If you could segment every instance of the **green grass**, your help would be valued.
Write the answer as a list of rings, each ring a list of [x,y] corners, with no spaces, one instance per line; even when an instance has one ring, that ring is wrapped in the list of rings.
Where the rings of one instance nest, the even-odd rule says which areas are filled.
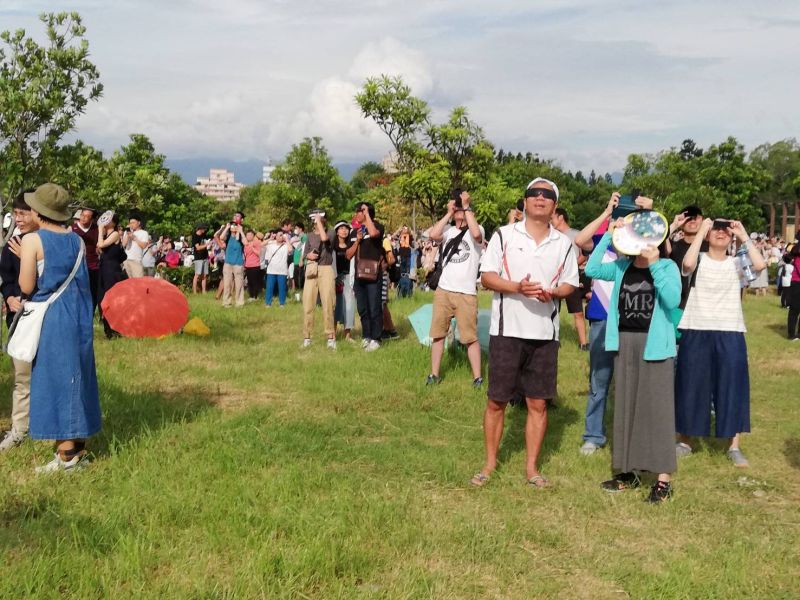
[[[97,457],[90,469],[73,476],[36,477],[31,469],[49,459],[49,443],[30,442],[0,457],[0,598],[625,598],[797,598],[800,575],[800,347],[784,339],[785,314],[774,297],[746,301],[751,360],[753,432],[742,443],[751,469],[738,471],[727,462],[722,445],[712,440],[679,464],[674,502],[654,508],[642,502],[644,490],[609,496],[597,484],[610,473],[609,450],[588,458],[579,456],[588,368],[566,316],[562,330],[558,409],[552,410],[541,465],[555,487],[540,492],[524,486],[523,412],[510,408],[499,470],[485,489],[472,489],[466,484],[483,460],[481,418],[486,395],[472,390],[465,354],[453,350],[445,359],[445,382],[433,389],[424,386],[430,356],[416,341],[404,316],[430,297],[419,295],[390,305],[403,338],[370,355],[343,343],[335,354],[326,350],[320,333],[311,349],[300,350],[301,311],[299,305],[267,309],[259,303],[225,311],[209,298],[191,298],[192,310],[212,328],[211,338],[95,341],[105,428],[90,444]],[[11,367],[4,356],[0,381],[0,414],[10,414]]]

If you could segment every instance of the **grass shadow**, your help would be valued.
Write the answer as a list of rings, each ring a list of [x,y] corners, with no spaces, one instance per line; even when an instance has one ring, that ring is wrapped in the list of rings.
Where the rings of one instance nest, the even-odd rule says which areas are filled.
[[[786,440],[784,448],[784,454],[790,466],[796,469],[800,469],[800,438],[790,438]]]

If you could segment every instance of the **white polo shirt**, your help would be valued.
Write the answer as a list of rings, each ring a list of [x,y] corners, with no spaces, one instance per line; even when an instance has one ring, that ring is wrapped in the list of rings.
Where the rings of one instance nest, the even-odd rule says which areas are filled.
[[[528,234],[523,221],[501,227],[492,237],[481,261],[481,272],[495,272],[504,279],[518,282],[530,274],[530,280],[542,283],[546,289],[554,288],[563,283],[578,287],[579,279],[578,267],[573,245],[569,238],[552,227],[548,236],[540,245]],[[541,340],[559,340],[558,300],[544,302],[518,294],[502,294],[495,292],[493,296],[490,335]],[[502,316],[502,333],[500,326]]]

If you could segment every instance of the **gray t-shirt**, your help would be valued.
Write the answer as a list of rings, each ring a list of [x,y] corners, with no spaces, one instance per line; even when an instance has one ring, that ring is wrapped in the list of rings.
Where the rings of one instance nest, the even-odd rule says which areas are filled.
[[[334,260],[331,243],[335,236],[335,231],[331,229],[327,231],[328,241],[323,243],[319,235],[316,231],[309,232],[305,248],[304,257],[312,252],[316,252],[320,254],[317,260],[319,266],[327,266],[332,265]]]

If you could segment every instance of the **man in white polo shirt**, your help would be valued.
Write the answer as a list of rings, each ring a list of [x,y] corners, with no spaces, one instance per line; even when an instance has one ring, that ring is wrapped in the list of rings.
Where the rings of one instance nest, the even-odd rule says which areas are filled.
[[[484,486],[497,464],[497,454],[503,430],[505,408],[518,392],[525,396],[527,408],[526,433],[526,477],[529,484],[537,488],[546,487],[549,482],[539,473],[537,462],[547,423],[546,402],[556,396],[557,360],[559,341],[559,300],[571,294],[578,285],[578,266],[572,242],[569,238],[552,227],[550,221],[558,202],[559,190],[554,182],[537,177],[526,187],[524,220],[501,227],[492,238],[481,262],[482,286],[494,291],[490,332],[488,400],[483,423],[486,452],[485,466],[470,480],[473,486]]]
[[[131,216],[129,220],[129,226],[123,234],[122,244],[126,251],[126,255],[127,259],[124,261],[123,266],[129,278],[136,278],[144,276],[144,270],[142,262],[144,251],[150,243],[150,237],[147,231],[141,229],[141,220],[136,216]]]

